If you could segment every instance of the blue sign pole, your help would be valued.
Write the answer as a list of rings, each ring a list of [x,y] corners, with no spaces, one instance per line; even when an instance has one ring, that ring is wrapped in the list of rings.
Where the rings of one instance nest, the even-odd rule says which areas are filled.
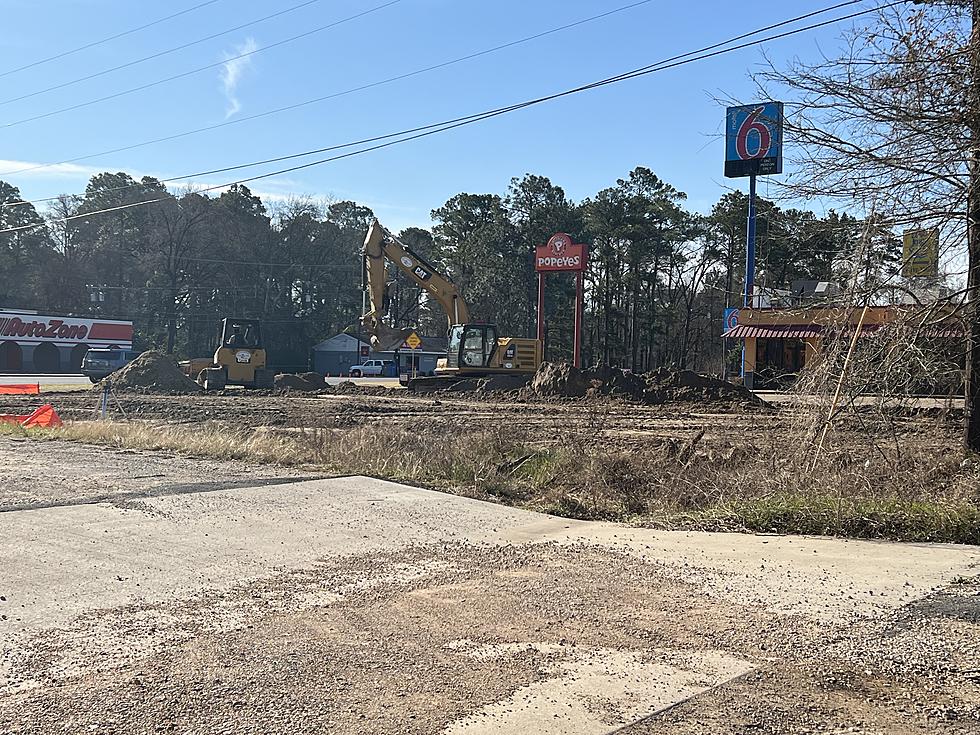
[[[746,254],[745,281],[744,304],[745,308],[751,308],[754,288],[755,266],[756,207],[756,174],[751,174],[750,179],[750,186],[747,225]],[[741,376],[744,382],[746,371],[746,340],[742,341]]]
[[[752,298],[754,289],[755,271],[756,210],[756,175],[752,174],[750,178],[750,184],[747,229],[746,254],[744,306],[748,308],[752,308]]]

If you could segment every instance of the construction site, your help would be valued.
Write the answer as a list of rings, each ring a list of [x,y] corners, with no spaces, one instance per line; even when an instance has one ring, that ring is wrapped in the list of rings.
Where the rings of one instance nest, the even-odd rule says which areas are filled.
[[[865,436],[859,421],[839,423],[815,471],[793,445],[808,433],[792,395],[768,402],[737,386],[681,373],[641,376],[544,364],[526,387],[497,389],[491,378],[430,392],[279,375],[276,389],[205,392],[165,356],[148,353],[119,375],[106,418],[99,417],[101,389],[41,394],[66,422],[61,429],[29,429],[0,438],[5,473],[0,516],[8,540],[3,580],[0,721],[3,732],[307,732],[592,733],[605,732],[974,732],[978,705],[975,667],[980,651],[976,614],[977,470],[942,450],[955,436],[958,409],[938,406],[867,409],[864,420],[887,421],[908,460],[851,460],[853,445]],[[3,396],[0,412],[23,413],[39,396]]]
[[[965,408],[944,346],[964,333],[954,313],[839,306],[814,313],[749,306],[724,338],[741,337],[752,352],[732,380],[665,365],[645,373],[605,364],[583,367],[578,336],[569,361],[545,361],[544,276],[539,274],[538,338],[500,336],[496,325],[476,319],[453,281],[374,220],[362,245],[366,349],[345,376],[277,370],[262,319],[222,318],[211,356],[185,359],[149,350],[89,349],[80,363],[92,385],[0,384],[0,513],[5,563],[0,580],[0,731],[152,733],[683,733],[974,733],[980,721],[980,580],[980,462],[948,449],[960,441]],[[393,271],[402,271],[445,315],[449,338],[430,375],[399,358],[424,344],[416,329],[389,325]],[[584,271],[586,248],[560,233],[538,251],[538,263]],[[801,341],[795,384],[782,392],[750,390],[753,375],[785,375],[791,340]],[[573,317],[577,335],[583,326],[581,279]]]

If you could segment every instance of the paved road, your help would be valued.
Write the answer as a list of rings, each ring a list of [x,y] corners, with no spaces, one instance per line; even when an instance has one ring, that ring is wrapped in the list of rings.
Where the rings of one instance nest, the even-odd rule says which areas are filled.
[[[21,384],[41,384],[42,390],[46,386],[87,386],[91,384],[89,379],[85,375],[71,374],[0,374],[0,385]],[[346,380],[350,380],[359,385],[375,385],[389,387],[398,387],[400,382],[395,378],[328,378],[327,383],[334,385]]]
[[[377,377],[359,378],[332,378],[326,378],[326,382],[331,385],[335,385],[341,382],[350,381],[358,385],[372,386],[399,387],[400,384],[397,378],[381,378]]]
[[[0,374],[0,385],[23,384],[39,384],[43,387],[57,385],[91,385],[89,378],[83,375],[75,374]]]
[[[86,376],[74,374],[0,374],[0,385],[24,383],[32,384],[37,383],[41,385],[42,389],[46,386],[86,386],[91,383]],[[400,387],[399,381],[395,378],[352,378],[329,377],[326,383],[333,385],[349,380],[359,385],[393,387]],[[941,399],[926,397],[910,399],[916,407],[925,408],[962,407],[963,398]],[[794,394],[770,391],[756,391],[757,395],[772,403],[781,404],[788,404],[798,399]],[[870,404],[878,401],[872,397],[858,399],[858,403]],[[903,401],[907,405],[909,398]]]
[[[965,400],[961,397],[946,398],[925,396],[914,396],[897,399],[886,399],[885,405],[908,407],[914,407],[918,409],[939,409],[962,408]],[[757,395],[767,402],[779,405],[790,405],[800,400],[801,396],[791,393],[768,391],[753,391]],[[876,406],[881,405],[882,399],[876,396],[861,396],[854,400],[857,406]]]
[[[950,671],[971,671],[980,652],[980,590],[970,582],[980,560],[979,548],[924,544],[906,545],[813,538],[666,532],[558,518],[367,478],[308,479],[276,476],[271,469],[61,443],[0,439],[0,463],[7,469],[0,502],[0,732],[180,732],[535,733],[577,735],[611,732],[842,732],[859,720],[868,732],[953,732],[980,712]],[[950,729],[931,713],[948,706]]]

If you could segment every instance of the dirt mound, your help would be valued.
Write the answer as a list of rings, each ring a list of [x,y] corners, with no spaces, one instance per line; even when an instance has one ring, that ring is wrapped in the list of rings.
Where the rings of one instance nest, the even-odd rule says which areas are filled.
[[[623,397],[638,400],[643,400],[647,387],[645,376],[610,366],[601,365],[582,372],[590,385],[590,391],[594,394]]]
[[[442,394],[463,393],[481,395],[510,393],[516,396],[520,390],[526,387],[530,378],[526,375],[510,375],[502,374],[479,377],[472,377],[460,379],[455,379],[451,377],[438,377],[417,379],[409,383],[409,390],[413,393],[438,393]]]
[[[583,371],[570,365],[544,362],[540,366],[531,380],[528,388],[531,393],[538,396],[571,397],[585,397],[591,386],[590,379]]]
[[[101,390],[108,384],[113,391],[182,394],[196,393],[202,390],[199,385],[182,373],[175,360],[170,356],[157,351],[147,351],[127,365],[109,376],[95,386],[95,390]]]
[[[618,368],[603,366],[582,370],[566,364],[543,363],[528,385],[527,394],[539,397],[573,398],[580,397],[617,397],[649,404],[661,404],[679,402],[720,402],[762,406],[766,403],[746,388],[715,378],[690,371],[662,368],[647,374],[638,374]]]
[[[400,388],[393,388],[382,385],[360,385],[349,380],[345,380],[332,387],[330,392],[343,395],[386,395],[393,392],[400,391]]]
[[[502,374],[500,375],[492,375],[481,379],[480,383],[477,388],[477,392],[484,393],[489,393],[510,392],[519,390],[527,386],[530,380],[530,376],[524,375],[510,375]]]
[[[661,403],[691,401],[696,402],[720,402],[739,403],[762,406],[766,403],[744,386],[734,384],[714,377],[703,375],[687,370],[673,370],[662,368],[644,376],[647,386],[644,396],[645,403]]]
[[[324,376],[316,372],[306,372],[300,374],[298,376],[318,389],[322,389],[328,386],[327,385]]]
[[[300,375],[294,374],[277,374],[274,379],[274,389],[288,391],[311,392],[319,390],[325,387],[325,382],[320,376],[320,385],[307,379],[305,374]]]

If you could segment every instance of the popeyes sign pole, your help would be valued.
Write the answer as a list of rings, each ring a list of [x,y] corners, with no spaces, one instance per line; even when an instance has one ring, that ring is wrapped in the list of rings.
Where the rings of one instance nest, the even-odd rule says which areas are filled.
[[[558,233],[550,238],[547,244],[536,248],[535,257],[535,266],[538,276],[537,336],[544,357],[545,321],[544,288],[546,272],[576,272],[576,296],[574,322],[573,366],[581,367],[581,338],[584,308],[584,271],[587,265],[587,245],[573,243],[571,237],[565,233]]]

